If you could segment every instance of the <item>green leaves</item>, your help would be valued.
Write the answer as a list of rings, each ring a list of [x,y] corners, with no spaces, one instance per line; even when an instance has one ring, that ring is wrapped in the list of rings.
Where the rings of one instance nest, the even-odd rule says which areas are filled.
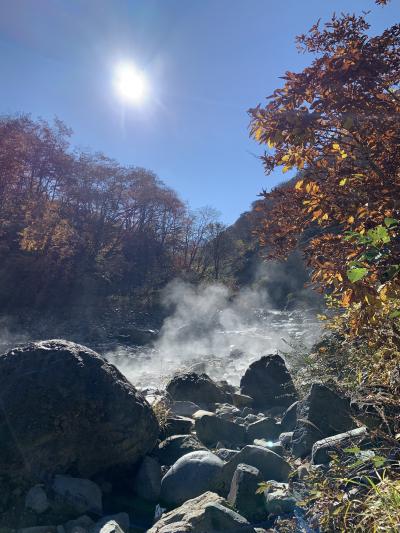
[[[378,227],[368,230],[367,235],[369,238],[373,246],[378,246],[380,245],[389,243],[391,239],[387,228],[381,225],[376,226]]]
[[[373,228],[370,228],[367,232],[347,231],[344,236],[345,241],[351,241],[364,249],[353,262],[352,260],[348,265],[347,276],[352,283],[362,280],[369,273],[370,269],[369,265],[374,266],[384,265],[384,261],[386,261],[390,253],[387,246],[396,236],[396,231],[399,225],[399,220],[387,216],[384,220],[384,225],[380,224]],[[386,268],[381,274],[380,280],[385,281],[389,279],[393,279],[400,271],[399,265],[393,264]]]
[[[368,273],[368,269],[363,267],[357,267],[347,270],[347,276],[349,280],[353,283],[354,283],[364,278]]]
[[[350,448],[346,448],[343,450],[345,453],[356,454],[360,452],[361,452],[361,448],[357,447],[348,447]]]
[[[384,219],[384,223],[387,228],[392,228],[390,227],[396,226],[399,224],[399,220],[398,220],[394,218],[387,217]]]

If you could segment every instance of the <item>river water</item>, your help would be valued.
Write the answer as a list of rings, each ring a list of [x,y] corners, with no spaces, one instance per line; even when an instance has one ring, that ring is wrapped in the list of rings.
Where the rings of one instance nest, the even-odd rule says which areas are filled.
[[[251,313],[247,313],[246,321],[227,320],[224,311],[217,311],[213,317],[207,317],[206,321],[189,317],[186,323],[181,321],[177,324],[172,320],[167,320],[160,332],[156,341],[150,345],[142,347],[135,347],[123,344],[98,346],[99,351],[122,371],[135,386],[141,389],[154,389],[163,388],[168,380],[178,370],[192,370],[205,372],[215,379],[223,379],[234,385],[238,385],[241,377],[250,363],[263,355],[271,353],[294,353],[304,351],[317,341],[321,334],[321,327],[314,310],[284,311],[268,311],[254,308]]]

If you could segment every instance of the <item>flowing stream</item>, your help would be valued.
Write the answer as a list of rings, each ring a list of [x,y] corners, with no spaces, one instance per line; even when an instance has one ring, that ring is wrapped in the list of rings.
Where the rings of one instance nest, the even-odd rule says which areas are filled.
[[[167,319],[155,342],[144,347],[134,347],[122,344],[104,345],[98,347],[99,351],[122,371],[134,385],[142,389],[155,389],[162,388],[174,372],[181,370],[191,370],[208,373],[214,379],[225,380],[234,385],[238,385],[241,377],[251,362],[268,353],[285,352],[306,349],[318,340],[320,333],[320,324],[311,310],[304,311],[268,311],[254,308],[251,314],[247,315],[245,323],[235,324],[241,327],[234,327],[219,316],[225,311],[219,311],[207,321],[190,319],[185,323],[177,325]]]

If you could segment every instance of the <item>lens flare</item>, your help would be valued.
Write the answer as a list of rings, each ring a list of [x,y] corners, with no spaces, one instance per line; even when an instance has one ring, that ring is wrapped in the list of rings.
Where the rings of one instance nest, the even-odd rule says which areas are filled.
[[[148,87],[146,78],[143,73],[132,64],[128,63],[118,65],[116,69],[114,83],[115,89],[120,98],[129,103],[138,104],[142,102],[146,96]]]

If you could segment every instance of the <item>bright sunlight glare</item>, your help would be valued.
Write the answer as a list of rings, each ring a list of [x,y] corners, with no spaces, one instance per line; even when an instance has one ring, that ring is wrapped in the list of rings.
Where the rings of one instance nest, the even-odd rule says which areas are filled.
[[[116,69],[114,83],[115,88],[120,98],[130,103],[137,104],[141,103],[146,96],[148,88],[147,81],[143,73],[136,68],[133,64],[127,63],[118,65]]]

